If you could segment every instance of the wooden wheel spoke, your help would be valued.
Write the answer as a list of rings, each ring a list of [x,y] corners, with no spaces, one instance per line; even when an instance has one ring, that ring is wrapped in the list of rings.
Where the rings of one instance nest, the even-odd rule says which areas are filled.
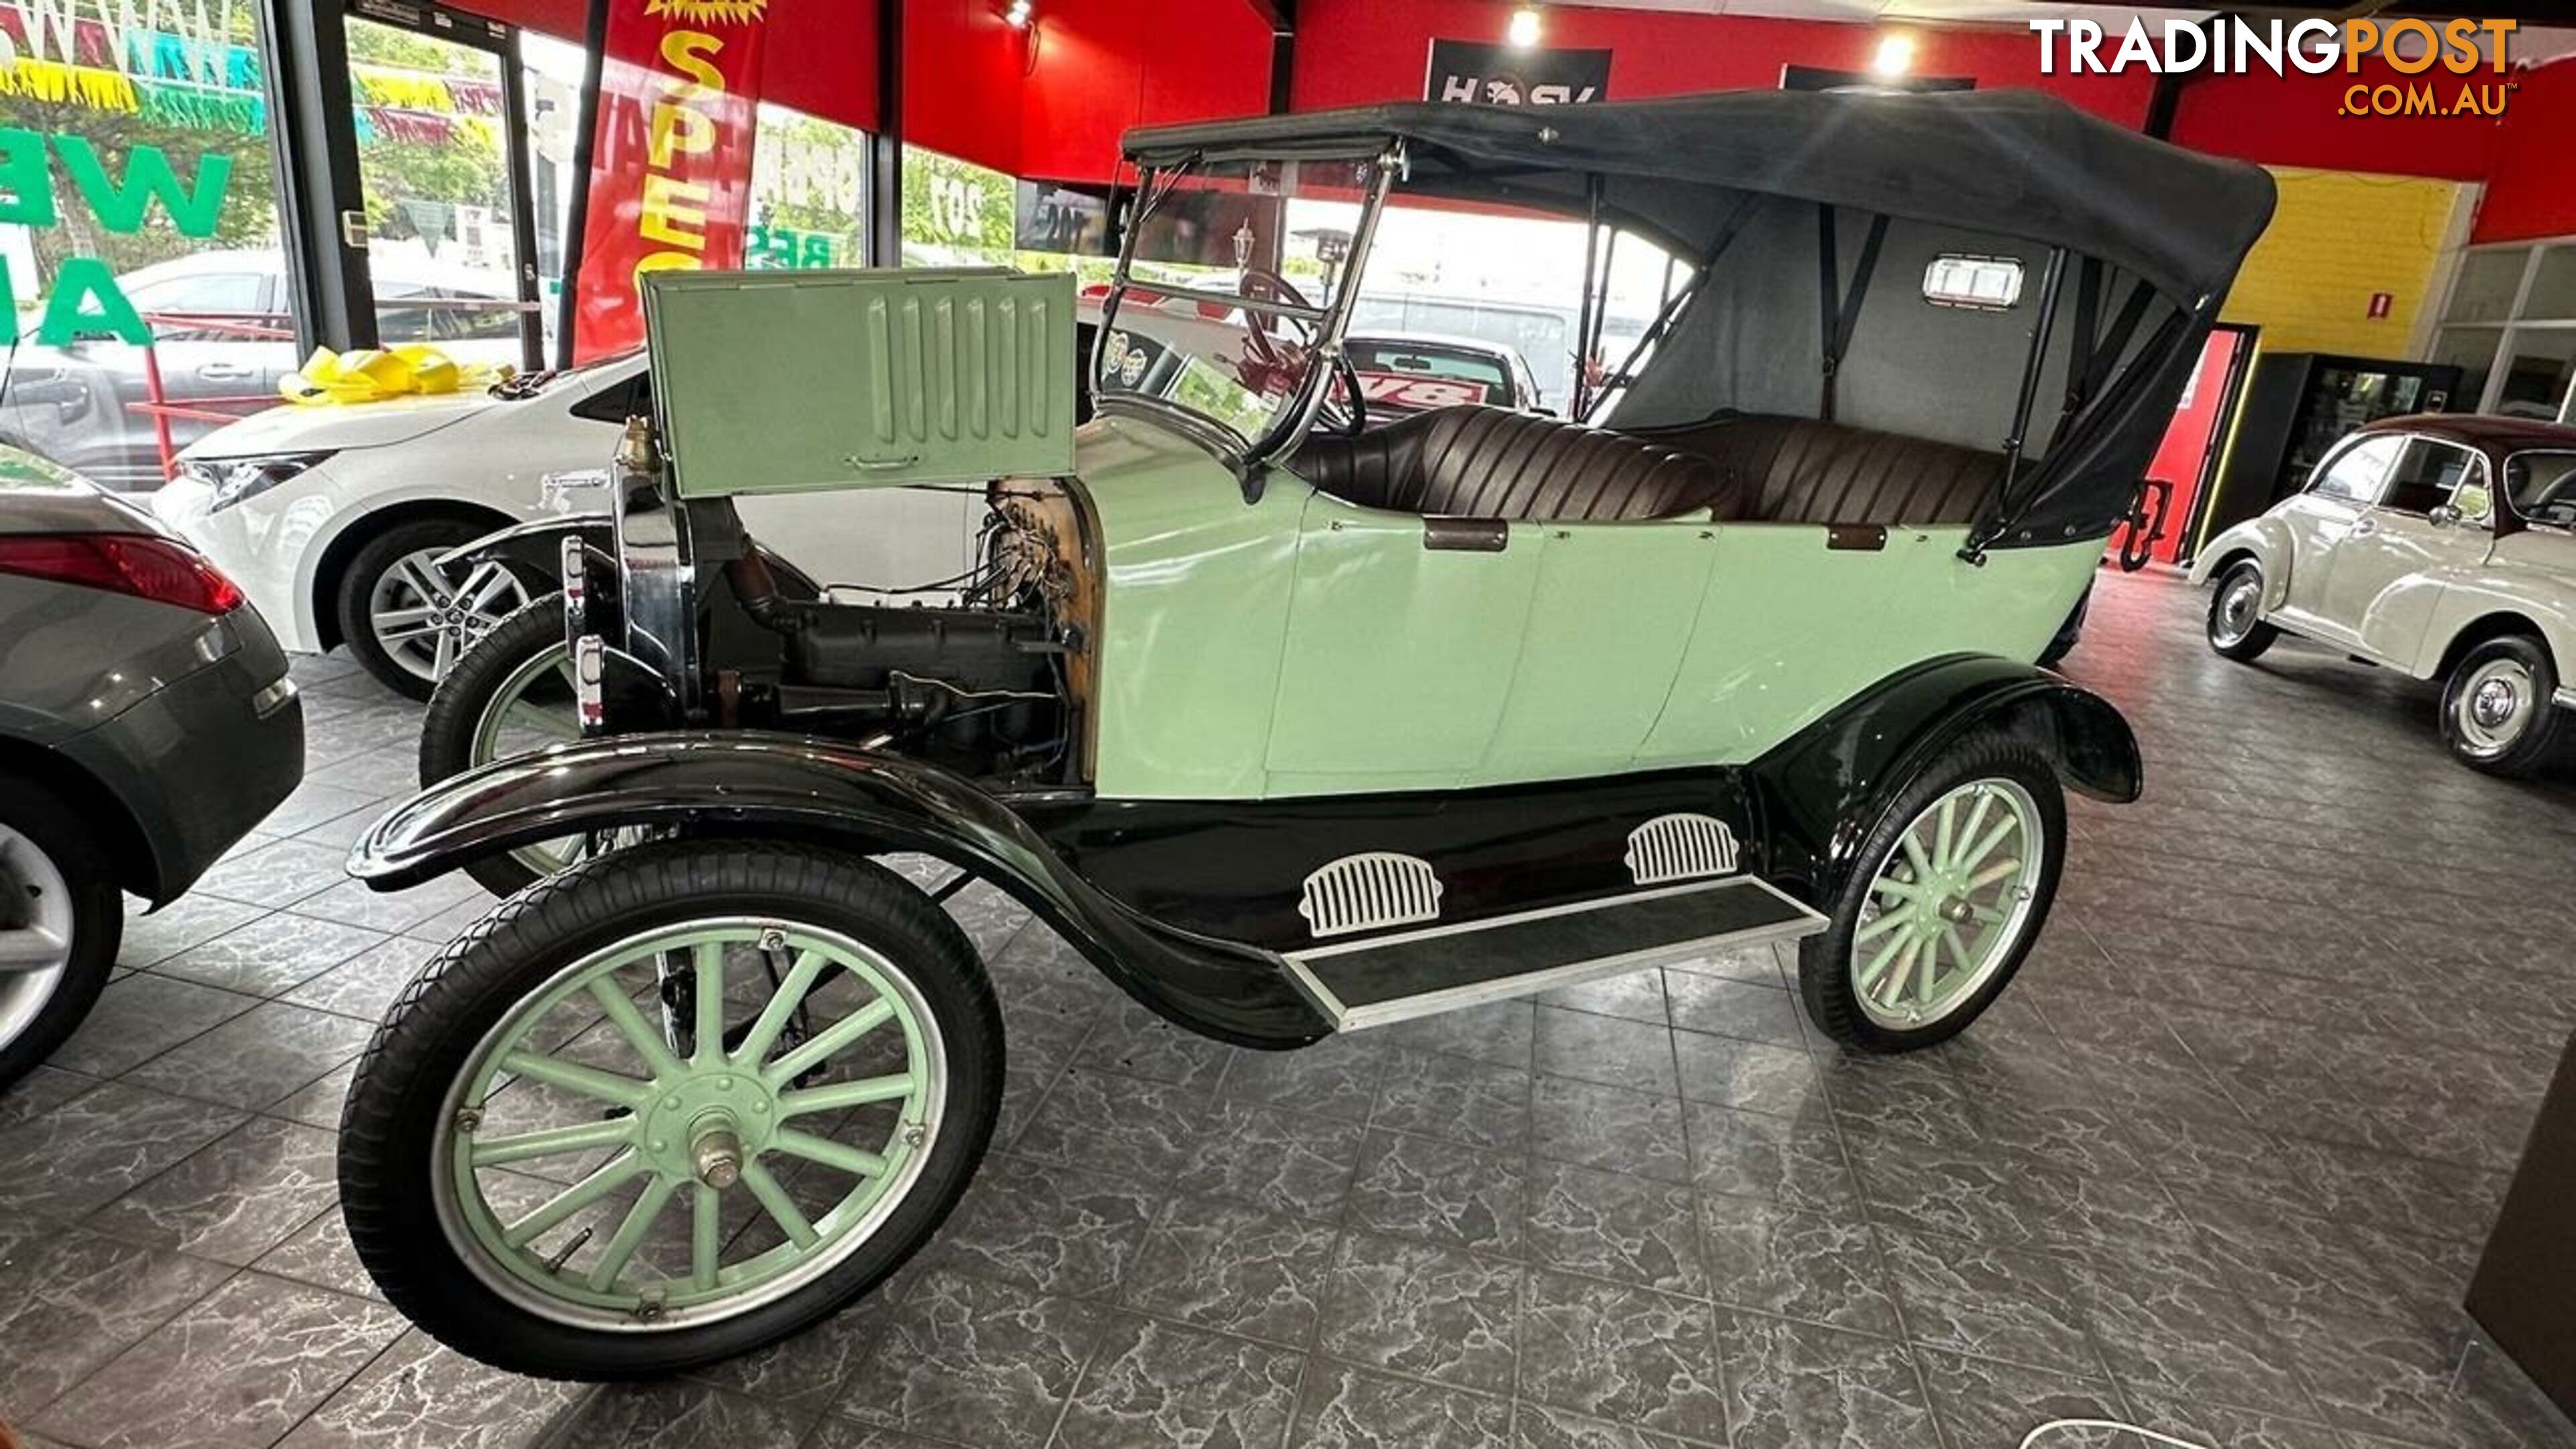
[[[756,1066],[764,1059],[830,962],[822,953],[808,950],[800,952],[737,1048],[730,1055],[738,1065]]]
[[[763,1069],[763,1076],[773,1088],[795,1078],[894,1017],[895,1009],[891,1000],[880,997],[816,1034]]]
[[[587,1276],[586,1284],[593,1292],[605,1292],[612,1286],[632,1259],[680,1184],[669,1178],[657,1176],[643,1189]]]

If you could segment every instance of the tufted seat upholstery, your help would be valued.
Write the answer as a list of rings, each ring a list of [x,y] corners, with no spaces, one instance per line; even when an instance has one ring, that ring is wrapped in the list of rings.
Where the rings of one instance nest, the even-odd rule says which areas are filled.
[[[1808,419],[1771,415],[1742,415],[1695,428],[1640,434],[1642,440],[1699,454],[1718,466],[1730,491],[1745,500],[1742,517],[1753,520],[1834,524],[1924,524],[1972,522],[1999,482],[2002,455],[1957,445]]]
[[[1718,465],[1697,454],[1627,436],[1490,407],[1470,406],[1434,410],[1354,438],[1312,438],[1290,459],[1293,470],[1319,490],[1360,506],[1434,516],[1528,520],[1606,521],[1663,518],[1708,509],[1726,517],[1735,494]]]

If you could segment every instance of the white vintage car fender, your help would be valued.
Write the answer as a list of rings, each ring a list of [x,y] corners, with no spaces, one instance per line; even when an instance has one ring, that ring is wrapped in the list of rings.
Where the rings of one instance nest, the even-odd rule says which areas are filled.
[[[2576,623],[2576,538],[2552,532],[2525,530],[2500,538],[2483,565],[2436,574],[2442,586],[2416,658],[2402,662],[2417,678],[2431,678],[2440,671],[2463,634],[2481,631],[2501,615],[2519,619],[2536,629],[2545,641],[2559,676],[2558,703],[2576,706]]]
[[[2225,530],[2200,551],[2190,569],[2189,580],[2195,586],[2207,585],[2222,565],[2250,553],[2261,570],[2264,586],[2262,609],[2267,615],[2286,601],[2292,554],[2287,526],[2267,513],[2238,523]]]

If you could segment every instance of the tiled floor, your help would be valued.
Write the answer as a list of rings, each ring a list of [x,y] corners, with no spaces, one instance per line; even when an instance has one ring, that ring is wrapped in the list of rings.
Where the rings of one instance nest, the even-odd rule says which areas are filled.
[[[60,1446],[715,1446],[1519,1445],[2010,1449],[2041,1418],[2111,1414],[2242,1449],[2576,1446],[2576,1437],[2465,1324],[2454,1305],[2576,1001],[2564,906],[2576,881],[2576,788],[2495,784],[2448,764],[2431,732],[2431,690],[2289,645],[2252,670],[2216,661],[2197,640],[2198,597],[2167,579],[2107,580],[2069,671],[2117,699],[2146,739],[2149,798],[2126,811],[2078,804],[2080,836],[2051,932],[2004,1004],[1960,1044],[1901,1062],[1846,1059],[1805,1033],[1768,953],[1616,981],[1274,1056],[1245,1055],[1157,1027],[1048,935],[970,893],[958,903],[991,958],[1010,1024],[1011,1090],[998,1150],[942,1239],[888,1290],[798,1342],[689,1381],[597,1392],[507,1379],[436,1349],[370,1296],[338,1229],[331,1162],[339,1092],[371,1021],[426,952],[486,902],[456,882],[378,898],[337,878],[344,843],[410,780],[416,714],[334,661],[306,661],[315,768],[290,805],[182,905],[131,925],[123,978],[59,1062],[0,1100],[0,1412]]]

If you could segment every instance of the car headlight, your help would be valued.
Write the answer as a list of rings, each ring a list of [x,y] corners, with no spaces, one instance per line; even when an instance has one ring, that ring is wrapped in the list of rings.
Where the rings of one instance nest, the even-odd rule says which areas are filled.
[[[241,458],[192,459],[180,461],[180,476],[205,485],[210,491],[209,512],[223,510],[289,480],[334,456],[328,451]]]

